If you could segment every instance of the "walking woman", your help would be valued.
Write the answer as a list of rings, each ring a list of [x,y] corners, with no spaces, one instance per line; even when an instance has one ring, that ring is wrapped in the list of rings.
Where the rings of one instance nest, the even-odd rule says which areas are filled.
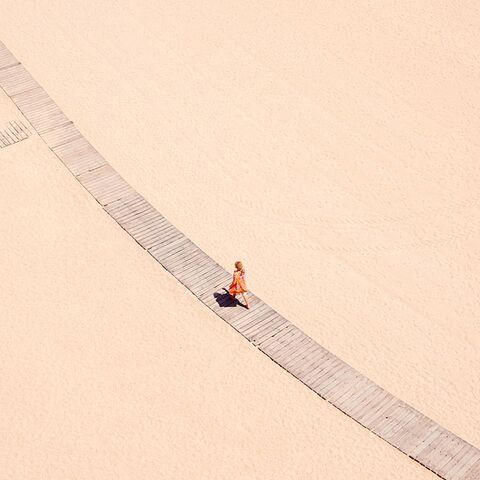
[[[235,268],[231,285],[229,287],[229,292],[233,299],[235,299],[237,294],[242,294],[244,300],[246,305],[246,308],[249,309],[249,304],[247,299],[245,295],[248,292],[245,280],[245,270],[241,261],[235,261]]]

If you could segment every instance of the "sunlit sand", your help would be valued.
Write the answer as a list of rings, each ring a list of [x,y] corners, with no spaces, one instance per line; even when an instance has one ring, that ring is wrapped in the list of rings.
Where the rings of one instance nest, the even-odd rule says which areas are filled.
[[[203,7],[196,4],[158,8],[153,2],[86,9],[74,2],[40,2],[3,13],[2,38],[113,166],[175,224],[228,269],[238,257],[248,266],[249,287],[317,340],[384,387],[472,443],[480,445],[479,410],[478,258],[474,253],[479,240],[478,193],[478,90],[474,89],[479,16],[473,5],[463,10],[429,8],[407,11],[368,9],[360,4],[310,11],[297,5],[272,9],[221,3]],[[0,151],[2,235],[2,367],[6,381],[0,397],[2,431],[6,432],[0,463],[8,478],[350,478],[430,478],[434,476],[324,402],[246,343],[171,278],[105,215],[36,135]],[[0,124],[20,116],[3,94],[0,103]]]

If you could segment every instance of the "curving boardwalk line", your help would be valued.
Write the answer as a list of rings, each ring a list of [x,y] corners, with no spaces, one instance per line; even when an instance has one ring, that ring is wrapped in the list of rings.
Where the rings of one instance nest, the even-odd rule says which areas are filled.
[[[48,146],[113,219],[167,270],[192,292],[202,302],[274,361],[323,398],[362,425],[445,480],[480,480],[480,450],[473,446],[386,391],[324,348],[256,296],[251,294],[251,310],[241,307],[223,308],[232,305],[224,288],[232,276],[176,228],[126,182],[88,142],[43,89],[0,41],[0,86],[17,106]]]

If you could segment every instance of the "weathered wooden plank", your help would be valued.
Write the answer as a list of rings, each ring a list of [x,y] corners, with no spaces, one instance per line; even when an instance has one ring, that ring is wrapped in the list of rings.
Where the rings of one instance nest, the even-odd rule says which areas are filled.
[[[325,398],[331,402],[339,407],[345,402],[350,402],[362,391],[364,391],[371,382],[358,372],[355,371],[354,376],[348,382],[344,382],[325,394]]]
[[[86,182],[82,182],[83,186],[89,190],[94,196],[99,193],[106,192],[112,189],[116,188],[122,183],[123,179],[119,175],[115,174],[110,174],[110,175],[99,178]]]
[[[355,406],[355,412],[351,411],[348,413],[365,427],[366,425],[365,419],[371,415],[371,411],[374,410],[377,412],[377,419],[372,427],[367,427],[378,435],[376,427],[388,427],[391,423],[391,419],[389,417],[402,402],[397,399],[394,399],[391,394],[377,385],[370,392],[372,399],[368,402],[361,402],[364,404]],[[378,415],[378,411],[383,411],[383,415]],[[366,387],[369,389],[372,387]]]
[[[242,334],[248,338],[251,339],[260,332],[264,331],[265,328],[269,328],[271,330],[277,323],[282,321],[282,317],[279,316],[277,312],[272,309],[268,309],[263,312],[256,318],[254,323],[250,322],[248,325],[242,326]]]
[[[166,235],[165,231],[168,230],[168,225],[166,228],[164,224],[158,219],[147,226],[141,231],[137,233],[128,230],[131,236],[135,238],[136,241],[146,249],[150,248],[158,243],[159,238],[161,238]]]
[[[66,124],[50,131],[45,133],[42,137],[46,144],[52,149],[54,149],[73,142],[80,139],[85,139],[80,132],[72,122]]]
[[[266,349],[275,342],[276,343],[277,343],[286,335],[290,335],[297,330],[295,326],[292,324],[280,332],[263,341],[258,344],[258,347],[263,350]]]
[[[263,328],[257,333],[251,336],[251,340],[254,345],[258,346],[265,341],[282,332],[282,331],[293,324],[277,313],[276,320],[272,321],[271,325],[267,325]]]
[[[3,132],[2,132],[4,136],[10,144],[12,144],[17,143],[18,139],[15,137],[11,135],[11,134],[6,127]]]
[[[56,104],[41,87],[15,94],[11,97],[14,102],[38,133],[42,135],[62,126],[70,124],[71,122]]]
[[[212,283],[220,279],[225,277],[225,272],[222,268],[218,267],[211,270],[204,275],[194,279],[189,279],[181,282],[188,286],[192,292],[202,291],[204,288],[209,287]]]
[[[287,370],[294,375],[296,370],[295,366],[302,365],[305,363],[308,358],[314,356],[317,350],[316,351],[317,342],[310,337],[305,334],[305,339],[302,343],[301,347],[293,351],[286,357],[281,361],[281,365],[286,367]]]
[[[416,414],[411,413],[404,423],[399,425],[395,432],[392,432],[387,440],[391,444],[398,448],[402,447],[403,448],[415,445],[418,441],[419,437],[424,431],[428,431],[429,425],[417,411]]]
[[[154,222],[139,228],[134,232],[137,239],[147,242],[151,242],[153,247],[155,240],[162,237],[173,231],[178,231],[173,225],[164,218],[160,217],[154,220]]]
[[[350,368],[348,365],[343,362],[340,362],[333,365],[329,368],[324,370],[309,386],[323,398],[326,398],[326,393],[325,388],[329,386],[331,382],[336,382],[340,380],[345,373],[349,372]]]
[[[144,228],[151,223],[157,221],[162,221],[162,223],[166,221],[162,215],[157,211],[147,205],[140,205],[139,207],[131,209],[119,219],[123,227],[129,231],[136,232],[141,232],[142,228]]]
[[[248,311],[242,307],[239,307],[246,311],[245,313],[229,321],[230,325],[243,334],[248,330],[253,327],[264,318],[265,315],[269,316],[271,312],[268,306],[262,303],[258,303],[253,305]]]
[[[11,122],[10,123],[14,125],[17,130],[23,133],[24,138],[28,138],[29,137],[31,133],[30,129],[27,125],[26,126],[22,120],[15,120]]]
[[[0,132],[0,140],[2,144],[2,147],[5,147],[11,145],[11,143],[8,139],[8,138],[3,135],[4,134]]]
[[[17,129],[15,124],[13,122],[9,122],[9,126],[8,128],[10,132],[14,135],[18,142],[19,141],[26,139],[28,136],[25,132],[22,131]]]
[[[299,337],[295,341],[280,349],[279,351],[275,352],[275,360],[282,365],[286,365],[290,361],[296,358],[296,356],[303,353],[307,348],[310,344],[311,338],[306,335],[301,331],[299,331]]]
[[[137,215],[127,222],[121,222],[122,226],[133,236],[138,240],[144,240],[146,241],[151,240],[152,246],[156,244],[158,240],[163,239],[174,230],[169,222],[164,219],[161,215],[155,213],[155,212],[146,211]]]
[[[133,234],[142,235],[154,225],[158,225],[160,229],[156,236],[158,242],[152,245],[157,245],[168,239],[169,236],[177,234],[181,234],[181,232],[156,211],[151,213],[148,213],[129,222],[126,228]]]
[[[133,208],[140,204],[145,205],[151,206],[143,197],[136,192],[133,192],[131,195],[115,202],[104,208],[109,214],[118,218],[122,218],[124,213],[129,211]]]
[[[212,285],[207,288],[201,293],[197,294],[199,299],[208,307],[222,313],[221,314],[221,318],[225,321],[230,322],[225,316],[225,312],[223,307],[234,308],[233,305],[234,303],[228,293],[227,286],[228,288],[228,282],[231,278],[231,275],[228,275],[224,284],[220,286]],[[258,302],[252,299],[250,301],[251,308]],[[217,308],[221,306],[221,309]]]
[[[30,136],[31,133],[27,126],[20,120],[18,121],[14,120],[7,123],[0,131],[0,148],[3,148],[7,146],[13,145],[26,139]]]
[[[147,202],[140,200],[130,202],[127,206],[119,207],[114,210],[107,210],[111,216],[115,218],[120,225],[128,225],[129,222],[135,219],[154,211],[154,209]],[[109,206],[116,203],[118,202],[113,202]]]
[[[196,245],[192,244],[184,249],[171,255],[163,261],[164,267],[168,269],[173,275],[177,269],[188,268],[195,265],[196,260],[202,261],[206,257],[205,253],[200,250]]]
[[[480,451],[472,446],[471,447],[459,462],[456,466],[451,469],[446,476],[447,479],[456,480],[466,480],[461,477],[470,476],[470,471],[475,464],[480,460]]]
[[[386,420],[388,420],[389,416],[397,407],[402,402],[386,391],[382,401],[383,402],[377,402],[377,404],[362,416],[359,420],[364,426],[374,432],[376,427]],[[371,383],[375,385],[372,381]]]
[[[298,364],[292,365],[291,370],[296,377],[303,382],[306,375],[307,375],[319,367],[329,354],[327,350],[321,346],[317,344],[315,354],[308,358],[305,361]]]
[[[266,352],[272,358],[279,350],[284,348],[290,344],[298,338],[300,338],[302,333],[299,329],[292,325],[293,326],[287,330],[289,331],[282,331],[282,334],[280,334],[273,336],[270,342],[266,341],[261,344],[262,351]]]
[[[186,237],[183,234],[175,229],[169,231],[166,235],[159,237],[149,249],[150,250],[156,249],[155,250],[163,248],[170,245],[175,245],[177,241],[180,241]]]
[[[10,127],[6,127],[4,131],[12,140],[15,143],[19,142],[22,138],[17,132]]]
[[[185,272],[191,269],[197,268],[197,266],[202,266],[205,262],[209,262],[210,260],[208,256],[198,248],[193,248],[189,251],[182,254],[184,255],[178,255],[172,258],[169,262],[165,264],[170,272],[175,275],[176,273]]]
[[[271,328],[271,322],[269,321],[265,322],[266,319],[274,317],[274,312],[268,309],[268,306],[261,305],[257,308],[250,308],[248,314],[242,317],[242,321],[240,322],[231,321],[230,324],[232,326],[238,331],[248,338],[248,333],[252,330],[257,330],[263,327]]]
[[[444,432],[444,429],[439,425],[434,423],[432,427],[428,428],[427,431],[422,434],[421,439],[416,446],[409,450],[409,455],[418,461],[418,455],[434,440]]]
[[[271,333],[274,326],[278,324],[277,322],[281,320],[278,315],[275,311],[267,308],[266,310],[260,311],[255,317],[250,317],[249,321],[245,324],[240,326],[235,326],[235,328],[243,334],[246,338],[251,339],[256,332],[263,331],[266,327]]]
[[[374,431],[378,434],[383,438],[387,439],[391,433],[395,431],[398,427],[405,419],[411,415],[411,412],[403,402],[399,402],[396,409],[392,412],[386,420],[375,427]]]
[[[233,301],[230,297],[228,293],[225,293],[224,305],[232,305],[227,309],[222,310],[222,319],[230,323],[232,322],[236,322],[246,315],[251,315],[261,304],[265,304],[259,298],[251,297],[249,301],[250,305],[250,310],[246,309]],[[212,305],[215,303],[215,299],[211,299],[207,304]],[[227,279],[231,279],[231,275],[228,275]]]
[[[312,384],[312,388],[319,393],[325,398],[326,395],[332,383],[335,384],[342,378],[344,374],[349,373],[353,374],[352,370],[350,366],[344,362],[340,362],[337,366],[331,369],[319,378]]]
[[[153,248],[167,247],[174,244],[175,242],[183,239],[183,235],[180,233],[167,227],[158,233],[159,234],[152,239],[145,241],[146,249],[148,250],[155,249]],[[130,231],[130,234],[136,239],[138,234]],[[157,225],[161,228],[161,220],[156,220]]]
[[[210,261],[206,261],[201,265],[197,265],[197,268],[189,269],[186,271],[181,272],[177,274],[177,277],[187,281],[191,280],[193,281],[202,279],[206,276],[213,271],[218,270],[219,266],[217,264]]]
[[[450,470],[453,465],[453,461],[462,450],[465,446],[465,442],[457,436],[453,435],[452,443],[449,449],[445,451],[442,457],[436,464],[436,468],[439,475],[445,475],[446,471]]]
[[[374,392],[380,392],[379,396],[375,393],[376,398],[372,408],[371,408],[365,413],[358,416],[365,425],[369,417],[370,419],[373,411],[374,411],[373,418],[370,422],[369,428],[379,436],[380,432],[396,421],[396,417],[398,410],[403,411],[404,402],[394,397],[388,392],[378,386],[378,385],[374,384]]]
[[[304,377],[303,381],[309,385],[313,389],[315,385],[319,382],[323,375],[331,368],[335,365],[341,365],[344,363],[337,357],[330,352],[316,368],[311,370],[309,374]]]
[[[192,248],[197,248],[195,244],[185,236],[185,241],[178,244],[171,248],[167,251],[161,253],[162,259],[163,261],[168,262],[173,256],[177,256],[182,253],[183,254],[187,252]]]
[[[101,205],[106,205],[123,197],[127,195],[133,191],[130,185],[122,179],[115,187],[110,188],[103,190],[98,191],[94,196]]]
[[[134,192],[130,185],[108,165],[104,165],[94,170],[83,173],[77,176],[78,179],[87,190],[95,197],[97,201],[103,205],[106,205],[111,202],[114,202],[123,197],[128,196]]]
[[[450,441],[443,446],[443,448],[438,451],[435,459],[430,459],[431,464],[437,468],[440,472],[443,466],[447,464],[449,460],[455,457],[460,451],[463,446],[464,441],[450,431],[448,434]]]
[[[65,116],[62,112],[58,111],[54,115],[50,115],[46,118],[38,119],[40,120],[31,119],[30,121],[32,125],[39,134],[47,133],[51,130],[66,124],[68,121]]]
[[[458,438],[457,442],[458,446],[455,451],[452,452],[450,456],[446,456],[442,464],[437,466],[439,476],[445,477],[450,476],[449,473],[453,471],[456,466],[461,463],[466,454],[472,450],[472,446],[469,444],[463,441],[463,439]]]
[[[431,467],[435,467],[439,469],[445,464],[446,460],[452,458],[459,451],[458,444],[458,437],[450,432],[447,431],[447,440],[441,445],[435,449],[435,453],[430,456],[427,463],[425,465],[430,468]]]
[[[185,246],[192,242],[186,237],[182,237],[169,244],[149,248],[148,250],[154,258],[156,258],[161,264],[163,256],[167,257],[170,254],[177,251],[177,249],[181,249]]]
[[[266,349],[262,350],[265,352],[268,352],[269,357],[277,363],[281,364],[278,357],[284,356],[286,351],[295,348],[299,348],[304,339],[301,334],[301,333],[293,329],[290,334],[284,337],[281,342],[276,343],[271,345],[268,350]]]
[[[345,369],[341,375],[335,375],[331,380],[331,381],[323,385],[322,386],[322,395],[325,399],[329,400],[334,395],[349,389],[352,384],[355,384],[358,379],[358,372],[349,366]]]
[[[38,83],[34,80],[22,64],[17,64],[9,67],[0,69],[0,85],[7,95],[11,97],[13,96],[39,87]]]
[[[81,159],[84,156],[96,151],[89,142],[82,137],[75,138],[75,132],[76,128],[72,130],[72,124],[68,124],[51,131],[47,135],[53,136],[53,143],[61,142],[57,145],[50,147],[57,155],[61,155],[67,158],[77,157]],[[59,132],[64,132],[60,137],[58,134]]]
[[[194,272],[199,269],[203,269],[208,268],[209,262],[207,258],[203,258],[200,253],[195,252],[194,256],[190,253],[184,253],[181,259],[179,264],[177,260],[177,268],[173,268],[168,265],[166,265],[167,270],[174,275],[179,278],[188,278]]]
[[[209,288],[211,284],[217,284],[224,283],[225,281],[225,276],[224,272],[219,271],[216,275],[212,276],[206,284],[196,286],[192,287],[187,284],[185,284],[196,296],[205,290],[205,288]]]
[[[144,237],[137,235],[132,235],[144,248],[148,250],[150,248],[158,244],[158,239],[163,235],[165,235],[165,230],[168,230],[168,227],[164,228],[161,224],[158,224],[152,228],[151,232],[153,232],[151,235]],[[171,270],[165,266],[169,271]]]
[[[282,364],[282,359],[287,357],[299,348],[301,348],[303,343],[306,341],[306,337],[303,332],[297,329],[291,329],[290,334],[283,337],[278,341],[271,344],[268,348],[264,348],[263,351],[268,353],[269,356],[275,361],[280,364]]]
[[[360,415],[365,416],[371,412],[371,407],[367,410],[364,408],[374,399],[383,398],[382,391],[377,385],[372,382],[367,384],[364,389],[362,389],[345,399],[342,403],[338,402],[334,405],[338,405],[340,409],[353,418],[357,419]],[[378,409],[378,403],[376,405]]]
[[[184,237],[186,238],[181,238],[170,244],[159,247],[153,248],[149,248],[148,251],[159,263],[162,263],[162,259],[164,258],[168,259],[173,255],[179,252],[183,251],[190,246],[192,242],[188,238]]]
[[[325,354],[325,350],[319,346],[319,345],[315,340],[310,337],[311,342],[310,343],[309,348],[305,351],[303,355],[295,360],[285,364],[288,368],[288,369],[292,371],[296,369],[296,367],[307,367],[320,353]]]
[[[202,275],[195,276],[184,279],[185,278],[178,277],[178,280],[189,288],[193,292],[200,291],[207,286],[211,285],[211,283],[216,281],[224,276],[224,272],[220,269],[216,268],[212,268],[211,270]]]
[[[237,317],[230,321],[230,325],[231,325],[238,329],[246,326],[250,324],[251,320],[256,317],[265,313],[270,313],[271,311],[270,307],[266,304],[262,302],[263,303],[256,304],[250,309],[251,311],[242,316]]]
[[[389,439],[390,443],[400,449],[406,450],[415,447],[426,432],[428,432],[431,427],[432,422],[426,417],[419,412],[417,414],[408,426],[406,426],[400,430],[397,434]]]
[[[83,174],[98,168],[106,166],[106,160],[95,150],[91,144],[82,137],[75,138],[75,129],[72,129],[70,124],[65,126],[55,129],[45,134],[52,136],[50,143],[59,143],[51,148],[60,159],[72,172],[76,176]],[[69,135],[68,142],[64,136],[52,135],[62,129],[66,131],[64,135]]]
[[[416,457],[419,462],[423,465],[429,467],[432,458],[435,458],[437,451],[441,449],[443,444],[444,444],[450,440],[449,436],[447,431],[443,430],[428,444],[425,447]]]
[[[204,296],[207,292],[211,291],[212,287],[216,290],[226,284],[231,276],[228,272],[224,274],[218,279],[213,280],[210,285],[206,285],[201,288],[195,289],[195,294],[199,299],[204,298]],[[213,304],[210,308],[217,313],[222,312],[218,302]],[[251,305],[251,300],[250,303]]]
[[[479,480],[480,478],[480,460],[477,459],[473,465],[471,465],[465,473],[461,472],[460,476],[457,475],[458,479],[461,480]],[[478,453],[475,457],[479,457]]]

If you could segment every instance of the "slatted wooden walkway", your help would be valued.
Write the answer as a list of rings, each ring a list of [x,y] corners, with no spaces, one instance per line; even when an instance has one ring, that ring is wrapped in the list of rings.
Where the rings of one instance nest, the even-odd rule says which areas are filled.
[[[30,132],[28,128],[22,120],[13,120],[8,122],[4,127],[0,129],[0,149],[17,143],[22,141],[26,139],[30,136]]]
[[[251,294],[251,310],[242,307],[224,308],[232,303],[224,289],[229,283],[231,275],[220,266],[166,219],[119,175],[83,136],[49,96],[0,42],[0,85],[21,111],[48,146],[111,217],[151,255],[208,307],[245,337],[254,345],[307,386],[363,426],[446,480],[480,480],[480,450],[465,441],[402,401],[396,398],[324,348],[256,296]]]

